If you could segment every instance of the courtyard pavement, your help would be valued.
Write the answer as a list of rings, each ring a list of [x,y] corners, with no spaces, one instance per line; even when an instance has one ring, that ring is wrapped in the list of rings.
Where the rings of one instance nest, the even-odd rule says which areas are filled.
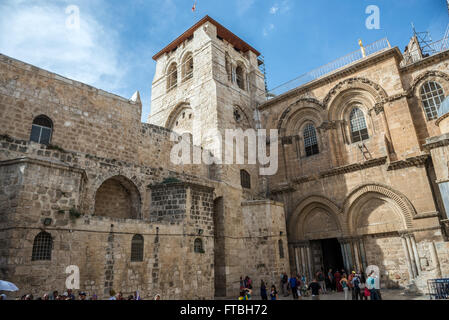
[[[404,295],[402,290],[395,290],[385,289],[381,291],[382,299],[385,300],[428,300],[430,299],[428,295],[414,296]],[[344,300],[344,292],[340,293],[332,292],[334,293],[320,295],[320,300]],[[283,297],[282,294],[279,294],[279,300],[293,300],[291,294],[287,297]],[[302,297],[303,300],[312,300],[310,296],[308,297]]]

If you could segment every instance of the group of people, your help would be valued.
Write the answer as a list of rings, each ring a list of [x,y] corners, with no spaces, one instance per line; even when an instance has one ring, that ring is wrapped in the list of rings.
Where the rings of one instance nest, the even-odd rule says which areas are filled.
[[[57,291],[53,291],[53,292],[49,294],[45,294],[41,297],[34,298],[33,294],[28,294],[24,295],[16,300],[98,300],[98,297],[95,293],[88,297],[85,291],[79,291],[77,297],[70,288],[67,291],[61,294]],[[114,290],[110,290],[109,295],[110,295],[109,300],[142,300],[138,291],[135,291],[134,294],[130,295],[126,297],[120,292],[116,293]],[[7,300],[7,296],[4,294],[0,295],[0,300]],[[154,300],[160,300],[160,295],[156,295]]]
[[[353,271],[347,276],[346,270],[338,270],[334,273],[331,268],[325,276],[322,271],[317,271],[312,281],[309,284],[305,275],[293,274],[290,278],[285,272],[280,275],[280,284],[281,293],[285,298],[291,294],[294,300],[311,295],[313,300],[320,300],[320,294],[326,294],[334,292],[344,292],[345,300],[382,300],[380,291],[379,282],[374,271],[371,271],[367,278],[362,270],[358,272]],[[240,293],[239,300],[250,300],[253,293],[252,281],[248,276],[244,278],[240,277]],[[279,300],[279,293],[274,283],[269,290],[264,280],[261,280],[260,289],[260,295],[263,300]]]
[[[352,300],[368,300],[369,297],[372,300],[382,300],[381,296],[379,282],[374,271],[371,271],[367,278],[363,271],[355,272],[357,271],[352,271],[348,276],[345,270],[338,270],[334,273],[332,269],[329,269],[326,278],[322,271],[318,271],[315,278],[320,285],[321,292],[325,294],[329,291],[344,292],[345,294],[345,300],[349,300],[350,295]]]

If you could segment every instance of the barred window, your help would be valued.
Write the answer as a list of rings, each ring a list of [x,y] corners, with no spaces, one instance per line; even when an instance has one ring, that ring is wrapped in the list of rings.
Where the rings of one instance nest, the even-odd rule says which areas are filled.
[[[194,245],[194,252],[197,253],[204,253],[203,244],[202,240],[198,238],[196,240],[195,238]]]
[[[182,81],[185,81],[189,79],[193,78],[193,70],[194,66],[193,62],[193,58],[192,54],[189,53],[184,59],[183,61],[182,70]]]
[[[173,89],[177,86],[177,82],[178,78],[177,73],[177,65],[176,63],[172,63],[169,68],[168,70],[167,77],[167,91],[169,91]]]
[[[445,98],[443,89],[437,82],[433,81],[428,81],[422,86],[421,91],[421,97],[423,105],[424,110],[428,121],[436,119],[438,110],[441,104]]]
[[[281,240],[278,241],[279,251],[279,255],[280,259],[283,259],[285,257],[284,252],[283,241]]]
[[[132,239],[131,250],[131,261],[134,262],[142,262],[143,260],[144,246],[144,239],[142,235],[137,234],[135,235],[134,235]]]
[[[245,170],[241,170],[240,172],[241,180],[241,185],[242,187],[247,189],[251,189],[251,178],[250,174],[246,171]]]
[[[50,234],[46,232],[40,232],[34,239],[32,255],[32,261],[49,260],[51,260],[51,256],[53,244],[52,238]]]
[[[36,117],[33,121],[30,139],[31,141],[46,145],[50,144],[51,139],[52,135],[53,125],[51,119],[43,115],[39,115],[41,116]]]
[[[308,124],[303,131],[305,148],[306,156],[308,157],[314,155],[319,154],[319,150],[317,138],[316,131],[315,127],[311,124]]]
[[[369,139],[369,136],[365,119],[363,112],[358,108],[355,108],[351,111],[350,116],[351,134],[353,143],[363,141]]]

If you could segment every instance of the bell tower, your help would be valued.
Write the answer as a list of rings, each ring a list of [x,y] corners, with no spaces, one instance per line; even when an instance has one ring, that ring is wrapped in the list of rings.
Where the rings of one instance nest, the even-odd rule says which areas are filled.
[[[242,128],[244,130],[258,127],[256,108],[265,98],[265,87],[264,76],[260,70],[259,52],[223,26],[208,16],[206,16],[159,52],[153,58],[156,62],[156,70],[152,86],[151,114],[149,118],[150,123],[168,128],[179,134],[191,133],[194,144],[209,150],[215,155],[222,150],[214,136],[218,134],[224,139],[226,129]],[[234,174],[235,178],[230,180],[240,181],[240,170]]]

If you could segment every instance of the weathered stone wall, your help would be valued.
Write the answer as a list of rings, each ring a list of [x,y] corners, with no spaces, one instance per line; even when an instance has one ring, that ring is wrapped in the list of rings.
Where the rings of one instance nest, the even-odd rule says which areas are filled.
[[[366,263],[380,265],[384,286],[405,286],[414,278],[417,283],[424,279],[437,276],[434,266],[417,271],[412,270],[414,263],[419,270],[416,260],[423,258],[432,261],[426,241],[432,240],[440,247],[445,245],[440,223],[444,216],[443,200],[436,183],[444,179],[447,170],[442,147],[435,149],[423,146],[427,138],[441,134],[434,120],[426,121],[419,90],[426,80],[437,81],[448,92],[448,53],[442,53],[406,67],[399,67],[402,56],[396,47],[373,55],[355,63],[349,67],[335,72],[266,102],[259,107],[264,127],[279,129],[281,140],[279,144],[280,168],[277,175],[268,180],[272,197],[285,204],[290,243],[292,247],[303,246],[301,241],[334,238],[342,240],[362,237],[365,242]],[[347,111],[356,105],[363,111],[370,139],[352,144]],[[305,153],[303,130],[307,123],[312,123],[317,130],[319,154],[307,157]],[[399,231],[409,234],[406,246],[402,244]],[[352,249],[353,258],[360,254]]]

